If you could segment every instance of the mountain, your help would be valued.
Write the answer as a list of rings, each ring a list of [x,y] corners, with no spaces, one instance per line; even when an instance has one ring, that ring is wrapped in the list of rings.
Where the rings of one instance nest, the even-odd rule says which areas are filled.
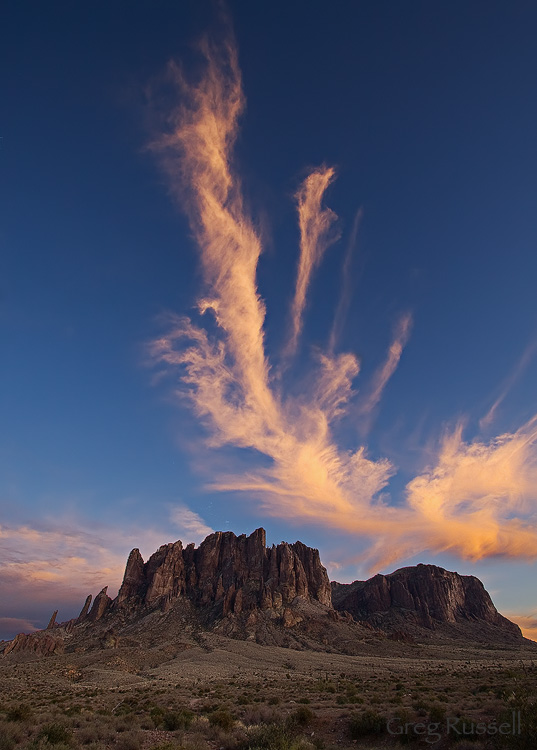
[[[389,630],[404,628],[435,630],[444,625],[452,626],[476,623],[497,629],[508,637],[520,638],[520,628],[498,613],[481,581],[473,576],[463,576],[434,565],[419,564],[415,566],[401,568],[388,575],[379,574],[366,581],[356,581],[350,584],[331,583],[333,606],[340,611],[347,611],[356,619]]]
[[[117,597],[109,606],[115,609],[132,609],[162,607],[178,597],[185,597],[199,607],[209,607],[215,615],[238,614],[260,608],[279,611],[299,597],[331,607],[331,588],[325,568],[321,565],[318,550],[310,548],[298,541],[292,545],[285,542],[267,549],[264,529],[259,528],[248,537],[244,535],[237,537],[233,532],[217,532],[207,537],[197,549],[192,543],[183,549],[181,541],[163,546],[144,563],[137,548],[130,553],[123,582]]]
[[[292,544],[286,542],[267,548],[264,528],[259,528],[249,536],[225,532],[212,533],[196,548],[193,543],[183,548],[181,541],[163,545],[145,563],[137,548],[130,553],[121,587],[115,599],[108,596],[106,587],[93,599],[88,596],[77,618],[58,624],[54,613],[46,630],[30,634],[20,634],[11,641],[0,644],[0,653],[33,652],[44,655],[66,651],[82,651],[128,643],[137,648],[161,640],[173,641],[174,634],[189,632],[199,639],[205,629],[238,639],[253,639],[259,643],[354,653],[359,653],[364,644],[388,639],[412,641],[443,636],[486,642],[522,641],[520,629],[497,612],[481,582],[473,576],[461,576],[433,565],[418,565],[350,584],[330,583],[317,551],[298,541]]]

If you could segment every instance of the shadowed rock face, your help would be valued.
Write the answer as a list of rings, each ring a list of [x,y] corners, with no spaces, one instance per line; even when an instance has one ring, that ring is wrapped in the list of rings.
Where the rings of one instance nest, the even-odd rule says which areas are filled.
[[[127,564],[124,579],[117,597],[112,604],[113,608],[123,610],[159,607],[173,599],[184,597],[199,606],[218,606],[224,615],[260,609],[280,609],[300,597],[331,607],[331,590],[326,570],[321,564],[318,551],[298,542],[289,545],[285,542],[267,549],[264,529],[258,529],[249,536],[237,536],[231,532],[217,532],[207,537],[197,548],[192,544],[183,549],[180,541],[160,547],[145,564],[137,548],[131,552]]]
[[[436,623],[457,623],[479,621],[500,627],[516,635],[520,635],[519,627],[498,613],[481,581],[473,576],[463,576],[433,565],[420,565],[402,568],[389,575],[377,575],[366,581],[356,581],[351,584],[332,583],[333,604],[336,609],[349,611],[356,619],[377,625],[388,624],[397,617],[429,629],[434,629]]]
[[[96,621],[100,619],[109,608],[113,600],[107,595],[107,587],[104,587],[101,591],[95,598],[93,605],[87,615],[88,619],[92,621]]]
[[[117,644],[117,633],[151,614],[151,622],[167,629],[168,615],[159,618],[158,611],[187,612],[198,624],[238,638],[251,638],[253,632],[260,643],[275,637],[271,628],[291,629],[299,625],[327,646],[326,629],[332,623],[334,637],[363,639],[366,629],[399,641],[413,642],[413,635],[423,638],[423,628],[437,631],[438,637],[449,630],[453,637],[488,642],[520,641],[522,637],[519,627],[498,613],[482,583],[474,576],[462,576],[433,565],[418,565],[350,584],[330,583],[317,551],[299,542],[266,546],[265,532],[261,527],[249,536],[225,532],[212,533],[196,548],[192,543],[184,548],[181,541],[163,545],[145,563],[137,548],[130,553],[121,587],[114,601],[108,596],[106,587],[93,599],[88,595],[79,617],[58,625],[52,616],[48,630],[18,635],[13,641],[0,643],[0,653],[34,652],[39,655],[62,653],[66,643],[70,649],[88,646],[80,643],[95,634],[103,648]]]
[[[4,657],[11,653],[26,652],[31,652],[43,656],[59,653],[63,653],[64,645],[61,639],[54,638],[45,631],[37,631],[36,633],[26,634],[20,633],[11,641],[5,644],[3,652]]]

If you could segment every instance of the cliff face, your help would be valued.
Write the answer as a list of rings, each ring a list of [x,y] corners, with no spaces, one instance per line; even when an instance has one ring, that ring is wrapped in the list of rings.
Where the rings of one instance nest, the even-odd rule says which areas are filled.
[[[183,549],[180,541],[162,546],[145,564],[137,548],[131,552],[127,564],[124,579],[117,597],[111,604],[112,609],[128,609],[164,607],[173,599],[184,597],[196,605],[221,607],[222,614],[239,613],[256,609],[280,609],[300,597],[331,607],[331,588],[325,568],[321,564],[318,551],[298,542],[292,544],[282,543],[267,549],[264,529],[258,529],[249,536],[237,536],[231,532],[217,532],[207,537],[197,548],[192,544]]]
[[[115,599],[109,598],[106,587],[93,599],[89,595],[78,617],[59,625],[53,612],[47,629],[26,635],[21,634],[11,641],[0,644],[0,653],[30,651],[40,655],[62,653],[67,644],[69,649],[86,648],[93,637],[104,647],[128,626],[144,623],[149,612],[154,627],[167,629],[177,622],[208,628],[239,638],[255,637],[258,641],[280,645],[290,640],[281,633],[299,626],[325,647],[340,637],[343,644],[355,638],[358,645],[372,628],[380,639],[387,635],[396,641],[423,637],[425,629],[459,639],[502,642],[521,640],[520,628],[498,613],[482,583],[474,576],[462,576],[433,565],[418,565],[350,584],[330,583],[317,551],[300,542],[280,544],[267,548],[264,529],[258,529],[249,536],[225,532],[212,533],[196,548],[192,543],[184,548],[180,541],[163,545],[145,563],[137,548],[130,553],[121,587]],[[170,616],[157,616],[171,609]]]
[[[333,604],[336,609],[349,611],[356,619],[378,625],[404,619],[421,627],[432,629],[439,623],[481,622],[499,627],[512,634],[520,636],[520,630],[516,625],[498,613],[481,581],[473,576],[463,576],[433,565],[420,564],[413,567],[402,568],[389,575],[377,575],[366,581],[357,581],[351,584],[332,583]]]

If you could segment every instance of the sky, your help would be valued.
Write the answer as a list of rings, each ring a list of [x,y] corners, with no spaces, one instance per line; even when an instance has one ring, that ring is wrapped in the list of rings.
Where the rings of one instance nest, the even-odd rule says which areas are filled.
[[[537,8],[532,2],[244,2],[187,2],[9,3],[2,20],[0,291],[0,639],[45,626],[54,608],[65,621],[106,584],[115,596],[130,548],[139,547],[144,558],[169,541],[199,542],[214,529],[248,533],[263,525],[269,544],[299,539],[318,550],[332,580],[349,581],[424,561],[481,578],[499,610],[537,638],[537,303],[534,289],[537,276]]]

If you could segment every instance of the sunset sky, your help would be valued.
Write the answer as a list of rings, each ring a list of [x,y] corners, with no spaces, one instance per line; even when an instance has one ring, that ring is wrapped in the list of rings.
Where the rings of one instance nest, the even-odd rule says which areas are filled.
[[[537,639],[537,117],[537,6],[531,2],[242,2],[192,2],[10,4],[2,19],[3,92],[1,125],[0,321],[3,353],[0,374],[0,639],[45,626],[54,608],[62,621],[77,614],[86,596],[108,585],[115,596],[130,548],[138,546],[145,557],[169,541],[199,542],[214,529],[246,533],[264,525],[269,543],[300,540],[319,549],[332,580],[349,581],[424,561],[481,578],[498,608]]]

